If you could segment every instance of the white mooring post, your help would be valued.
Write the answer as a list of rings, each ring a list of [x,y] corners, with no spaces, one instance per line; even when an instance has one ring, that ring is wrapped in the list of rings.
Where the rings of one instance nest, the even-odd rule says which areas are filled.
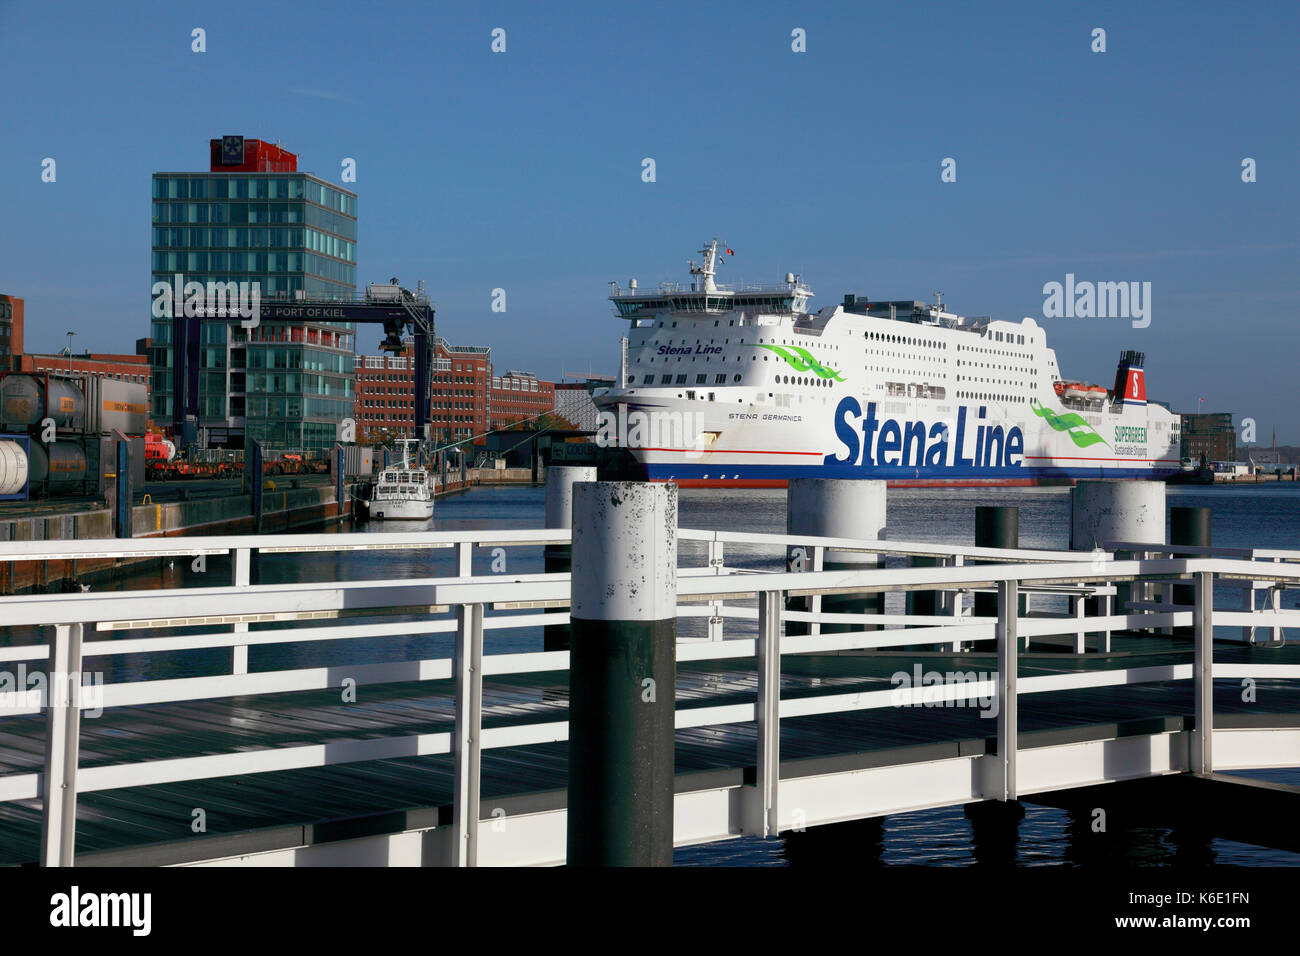
[[[1000,773],[1000,800],[1005,802],[1018,800],[1016,777],[1017,735],[1017,693],[1018,641],[1017,637],[1018,585],[1014,580],[998,582],[997,658],[998,662],[998,701],[997,732]]]
[[[454,666],[456,684],[454,753],[455,765],[453,816],[453,865],[476,867],[480,808],[480,781],[483,625],[483,606],[479,604],[458,606]]]
[[[572,562],[567,854],[569,865],[604,866],[668,866],[673,861],[675,665],[677,544],[677,486],[671,483],[585,482],[574,489]]]
[[[886,482],[872,480],[794,478],[789,481],[787,495],[787,534],[878,540],[886,525]],[[881,592],[872,594],[815,596],[808,600],[808,610],[814,613],[884,613],[884,596]],[[881,566],[878,554],[827,548],[819,568],[811,551],[804,566],[809,570],[850,570]],[[840,633],[872,628],[865,621],[860,625],[787,623],[787,632],[793,634]]]
[[[47,714],[41,859],[43,866],[72,866],[74,857],[77,797],[77,768],[79,756],[80,697],[83,625],[56,625],[46,675]]]
[[[1070,547],[1074,550],[1091,551],[1102,542],[1119,541],[1147,543],[1164,547],[1166,540],[1166,491],[1163,481],[1105,480],[1079,480],[1071,495],[1071,526]],[[1128,600],[1145,600],[1148,585],[1138,582],[1134,584],[1117,584],[1115,597],[1085,599],[1090,614],[1108,613],[1125,614]],[[1111,631],[1102,632],[1102,651],[1109,651]],[[1127,556],[1117,553],[1119,559]]]
[[[1194,642],[1195,726],[1192,734],[1191,769],[1195,774],[1209,774],[1213,772],[1212,738],[1213,734],[1213,574],[1209,572],[1195,572]]]
[[[593,482],[597,480],[597,468],[590,466],[561,466],[553,465],[546,469],[545,504],[545,527],[549,529],[571,529],[572,525],[574,485],[581,482]]]
[[[573,510],[573,489],[579,483],[597,481],[597,469],[592,466],[551,466],[546,469],[545,504],[545,528],[571,530]],[[544,572],[549,573],[567,573],[571,571],[571,545],[547,545],[544,550]],[[544,626],[544,651],[568,650],[571,639],[571,626],[566,624]]]

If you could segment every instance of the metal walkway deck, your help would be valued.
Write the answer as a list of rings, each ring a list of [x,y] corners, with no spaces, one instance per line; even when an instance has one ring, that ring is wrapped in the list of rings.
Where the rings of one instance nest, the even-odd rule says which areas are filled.
[[[454,662],[442,659],[205,676],[120,681],[103,688],[102,715],[80,720],[75,756],[76,862],[83,865],[198,861],[443,863],[452,854],[458,766],[457,681]],[[678,844],[998,797],[1000,728],[985,712],[996,691],[997,654],[901,649],[826,651],[887,642],[930,647],[958,632],[967,639],[998,637],[1003,625],[959,615],[943,625],[917,616],[914,628],[781,638],[778,775],[764,769],[756,713],[773,704],[754,656],[756,638],[679,644],[676,751]],[[1195,760],[1197,696],[1195,640],[1133,631],[1113,634],[1108,651],[1038,650],[1016,654],[1017,794],[1190,770]],[[567,653],[485,655],[477,863],[562,863],[567,753]],[[305,624],[300,640],[322,639],[322,633],[472,632],[446,614],[437,590],[493,587],[497,604],[564,604],[541,593],[565,585],[561,575],[488,580],[470,577],[390,586],[237,587],[250,614]],[[1300,765],[1300,649],[1223,640],[1214,646],[1213,700],[1216,769]],[[288,638],[289,630],[255,630],[227,615],[234,629],[194,631],[195,619],[231,597],[229,588],[202,591],[7,599],[11,621],[61,603],[65,617],[98,622],[117,639],[83,643],[85,657],[130,651],[126,661],[160,649],[229,647]],[[41,857],[45,782],[51,759],[46,710],[14,707],[0,713],[0,864],[34,863]],[[749,627],[755,613],[718,595],[790,589],[794,575],[744,574],[715,565],[681,579],[710,602],[698,610],[733,614]],[[827,589],[884,575],[911,575],[930,588],[961,571],[975,588],[995,573],[1029,577],[1041,564],[811,573],[803,580]],[[914,670],[979,678],[964,701],[890,703],[898,674]],[[421,546],[535,546],[557,533],[421,535]],[[1190,622],[1191,613],[1168,611],[1090,619],[1086,631],[1147,621],[1162,627]],[[1070,567],[1070,579],[1135,579],[1136,562]],[[1078,619],[1020,617],[1020,630],[1072,631]],[[340,539],[258,538],[259,547],[339,547]],[[180,553],[250,544],[247,538],[171,544]],[[40,660],[58,650],[0,648],[0,661]],[[374,623],[418,604],[427,609],[419,623]],[[1181,574],[1166,561],[1145,563],[1147,575],[1167,581]],[[121,630],[120,601],[135,610],[133,625],[156,638]],[[402,544],[387,535],[350,537],[349,546]],[[1253,702],[1244,700],[1239,674],[1256,674]],[[1296,612],[1278,612],[1265,623],[1292,627]],[[356,702],[343,702],[340,684],[356,680]],[[776,776],[781,804],[761,797]],[[535,628],[544,618],[535,612],[512,619]],[[336,621],[340,613],[365,614],[353,623]],[[504,628],[512,621],[504,613],[487,619]],[[1287,571],[1270,562],[1270,580]]]

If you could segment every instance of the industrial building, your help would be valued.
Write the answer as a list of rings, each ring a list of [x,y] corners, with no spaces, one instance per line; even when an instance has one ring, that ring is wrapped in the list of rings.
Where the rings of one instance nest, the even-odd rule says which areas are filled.
[[[13,356],[13,371],[67,377],[78,377],[87,376],[112,379],[145,386],[147,393],[150,377],[149,357],[144,354],[94,353],[72,354],[65,352],[49,354],[22,354]]]
[[[1232,413],[1181,413],[1181,457],[1191,459],[1195,464],[1203,458],[1208,462],[1231,462],[1237,459],[1236,437]]]
[[[603,387],[613,387],[615,378],[591,377],[581,381],[556,384],[554,394],[555,398],[554,405],[555,414],[576,429],[586,431],[597,431],[599,423],[599,412],[591,396],[593,389]]]
[[[152,284],[181,282],[256,282],[262,301],[293,301],[304,296],[351,301],[356,294],[357,195],[297,169],[298,156],[276,145],[238,135],[210,140],[210,167],[204,172],[157,172],[152,177]],[[336,441],[338,423],[353,414],[354,327],[347,323],[262,323],[246,330],[238,322],[155,315],[151,309],[152,415],[158,423],[172,420],[175,388],[172,360],[173,337],[178,326],[197,359],[200,444],[242,449],[246,438],[258,439],[268,449],[325,451]]]
[[[83,352],[79,355],[66,350],[55,353],[28,353],[24,352],[25,299],[0,293],[0,372],[16,372],[63,377],[88,377],[107,378],[148,387],[150,374],[148,338],[136,340],[136,354]]]

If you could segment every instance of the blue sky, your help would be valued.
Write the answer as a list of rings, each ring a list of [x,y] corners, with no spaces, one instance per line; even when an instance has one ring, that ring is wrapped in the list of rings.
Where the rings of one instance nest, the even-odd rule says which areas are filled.
[[[715,234],[736,250],[722,281],[770,281],[800,271],[826,306],[850,291],[876,298],[929,298],[938,289],[955,312],[1013,318],[1031,314],[1046,326],[1065,375],[1110,384],[1121,348],[1145,350],[1150,394],[1184,410],[1227,411],[1257,420],[1260,441],[1300,442],[1300,388],[1297,384],[1297,116],[1299,9],[1295,4],[794,3],[612,4],[234,3],[183,6],[175,3],[0,3],[0,291],[26,297],[29,350],[57,350],[75,328],[77,349],[126,350],[148,331],[150,175],[157,170],[206,170],[208,138],[231,132],[273,140],[300,154],[300,168],[338,183],[344,157],[357,160],[359,282],[424,279],[438,305],[439,332],[457,343],[492,345],[496,366],[530,368],[543,376],[616,371],[621,323],[610,315],[607,281],[685,279],[685,259]],[[1152,324],[1141,330],[1122,319],[1043,319],[1044,283],[1077,280],[1152,282]],[[41,183],[40,162],[56,158],[58,182]],[[1256,159],[1258,182],[1241,182],[1242,158]],[[206,30],[207,53],[191,53],[192,28]],[[940,182],[941,161],[956,159],[957,182]],[[492,289],[506,289],[507,311],[491,312]],[[506,29],[506,53],[490,52],[495,27]],[[791,52],[793,29],[806,30],[807,53]],[[657,182],[642,182],[642,158],[655,159]],[[1090,51],[1096,27],[1106,30],[1106,53]]]

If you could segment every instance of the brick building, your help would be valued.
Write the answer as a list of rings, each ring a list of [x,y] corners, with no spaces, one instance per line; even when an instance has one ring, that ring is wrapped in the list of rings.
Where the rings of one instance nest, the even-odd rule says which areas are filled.
[[[492,429],[502,429],[517,425],[527,425],[540,415],[552,412],[555,406],[554,383],[539,380],[531,373],[511,369],[500,376],[493,376],[490,404],[490,421]]]
[[[477,346],[459,347],[436,337],[434,344],[434,366],[431,377],[430,424],[435,436],[445,436],[449,431],[455,439],[479,435],[488,430],[487,400],[491,367],[490,348]],[[359,441],[384,441],[408,435],[413,426],[414,354],[410,344],[400,355],[360,355],[356,357],[356,378],[355,419]]]
[[[502,376],[494,376],[489,347],[452,345],[441,338],[434,338],[434,367],[431,379],[430,422],[434,437],[443,438],[449,433],[456,439],[479,436],[553,410],[554,406],[554,383],[540,381],[530,373],[511,371]],[[409,435],[413,426],[414,354],[410,345],[399,355],[356,355],[355,414],[358,441],[385,441]]]
[[[150,377],[149,361],[147,355],[138,355],[111,353],[88,353],[69,356],[66,352],[62,354],[24,354],[14,356],[14,370],[34,374],[46,373],[67,376],[71,367],[71,375],[91,375],[144,385],[148,389]]]
[[[15,357],[21,355],[23,347],[24,311],[24,299],[0,293],[0,371],[8,371],[16,368]]]
[[[1208,462],[1225,461],[1235,461],[1237,455],[1236,436],[1231,413],[1183,413],[1181,417],[1181,455],[1197,464],[1203,454]]]

